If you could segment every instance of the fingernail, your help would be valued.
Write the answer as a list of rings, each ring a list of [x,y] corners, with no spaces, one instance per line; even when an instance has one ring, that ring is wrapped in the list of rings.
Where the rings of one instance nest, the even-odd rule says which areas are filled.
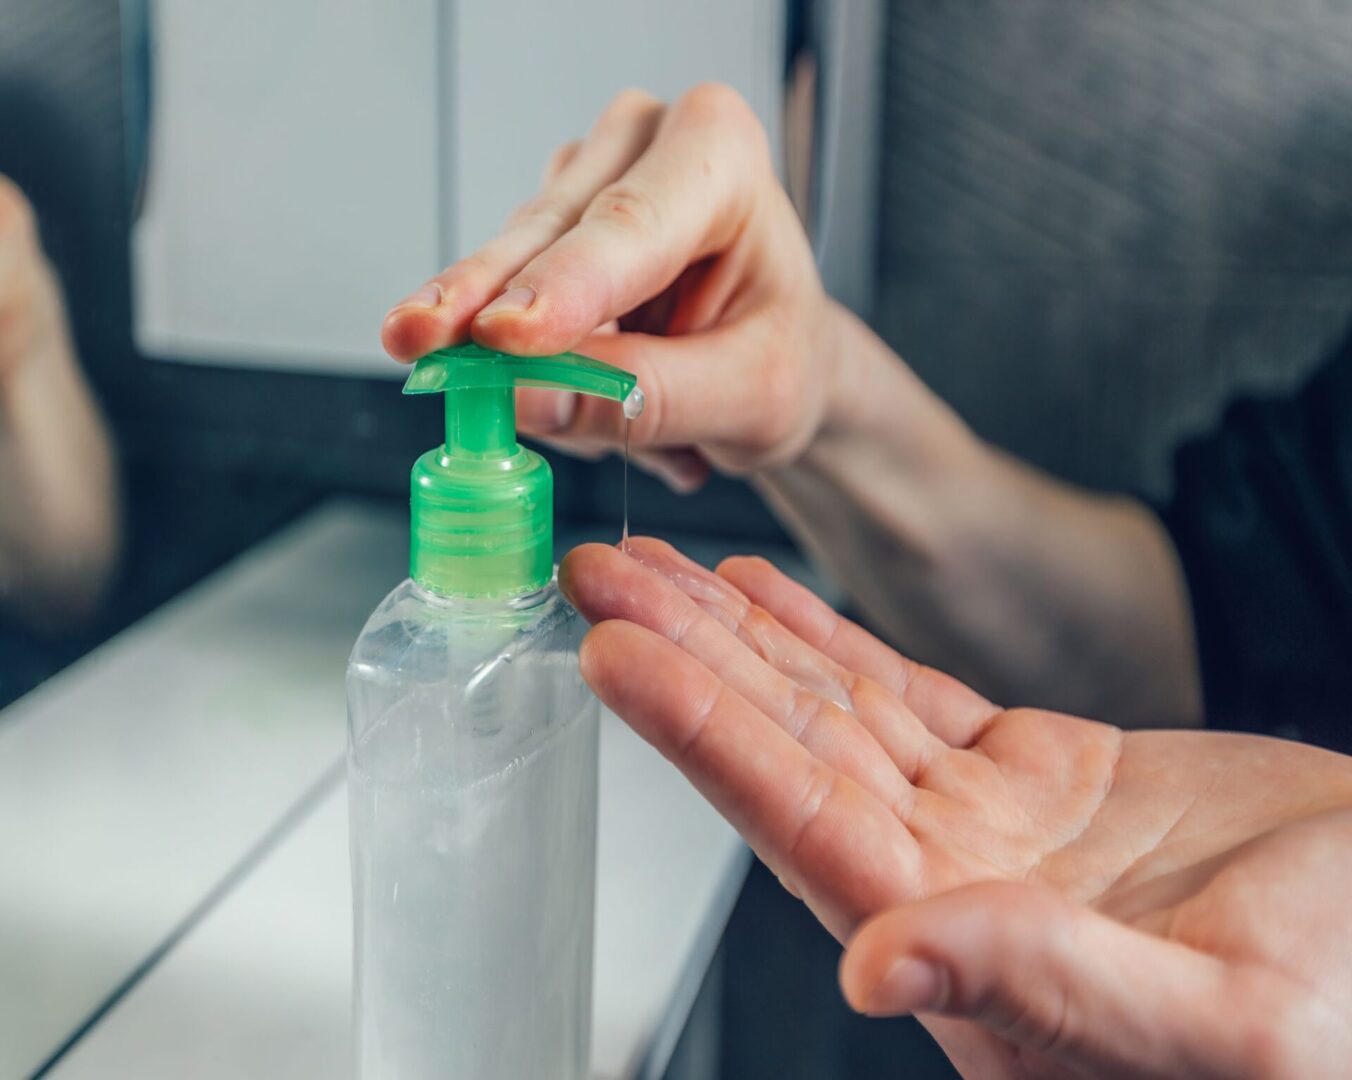
[[[700,489],[705,478],[703,471],[693,468],[686,468],[679,464],[666,466],[663,471],[663,479],[676,494],[683,495],[690,495]]]
[[[441,287],[435,283],[428,283],[423,286],[406,298],[394,306],[398,307],[405,306],[432,307],[440,304],[443,296]]]
[[[536,293],[534,289],[526,286],[517,286],[506,291],[479,312],[478,318],[482,318],[505,314],[513,314],[523,312],[531,306],[536,298]]]
[[[681,455],[667,455],[659,453],[636,460],[638,465],[647,472],[659,479],[675,492],[682,495],[690,494],[698,490],[706,478],[706,473],[698,464],[688,460]]]
[[[889,1016],[941,1008],[946,992],[945,979],[942,971],[932,964],[912,957],[903,957],[895,962],[866,998],[865,1013],[874,1016]]]

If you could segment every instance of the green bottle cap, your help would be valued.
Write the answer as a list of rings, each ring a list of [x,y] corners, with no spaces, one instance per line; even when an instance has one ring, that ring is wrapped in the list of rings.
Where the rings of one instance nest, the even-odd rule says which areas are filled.
[[[570,353],[537,357],[513,356],[469,343],[435,351],[416,362],[403,390],[407,394],[445,392],[445,443],[421,456],[412,469],[410,575],[420,586],[443,596],[510,597],[535,591],[548,583],[553,574],[553,480],[549,465],[541,456],[516,442],[514,388],[528,386],[574,391],[621,401],[630,420],[642,411],[643,397],[632,374],[588,357]]]

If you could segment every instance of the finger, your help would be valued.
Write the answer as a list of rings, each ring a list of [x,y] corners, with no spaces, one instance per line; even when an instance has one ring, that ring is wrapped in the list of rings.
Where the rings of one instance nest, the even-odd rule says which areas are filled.
[[[623,175],[651,141],[664,108],[658,100],[640,91],[625,91],[610,104],[581,145],[563,161],[538,195],[514,214],[502,232],[476,253],[452,265],[390,311],[381,330],[385,349],[396,359],[408,360],[467,338],[471,318],[503,289],[504,282],[573,226],[600,190]]]
[[[757,606],[732,583],[695,562],[664,541],[651,537],[632,537],[628,553],[634,560],[667,579],[687,594],[766,662],[804,689],[849,711],[854,712],[853,691],[854,675],[792,635],[764,609]]]
[[[542,178],[542,184],[546,184],[552,180],[570,164],[576,157],[582,145],[582,140],[571,140],[556,149],[547,162]]]
[[[673,582],[755,654],[792,683],[818,699],[833,702],[854,716],[906,779],[913,784],[944,748],[906,706],[872,680],[848,671],[795,636],[764,609],[754,604],[727,581],[684,556],[669,544],[652,538],[642,537],[630,539],[629,555]],[[910,805],[900,816],[909,821]]]
[[[711,84],[692,89],[666,111],[650,146],[617,182],[603,189],[590,203],[575,227],[512,276],[508,294],[478,314],[473,328],[476,339],[487,345],[515,353],[544,354],[572,348],[601,323],[625,314],[666,289],[688,265],[730,246],[752,213],[756,193],[773,176],[764,131],[749,106],[731,89]]]
[[[841,984],[848,1002],[858,1010],[877,1017],[919,1012],[971,1020],[1028,1052],[1073,1065],[1094,1076],[1254,1076],[1254,1024],[1265,1031],[1292,1006],[1285,984],[1237,969],[1216,958],[1123,925],[1045,889],[1020,884],[987,882],[958,889],[884,914],[867,923],[850,943],[841,964]]]
[[[656,450],[631,453],[632,463],[664,483],[677,494],[690,494],[698,490],[709,478],[711,470],[697,452],[692,450]],[[596,441],[562,441],[544,436],[536,435],[531,437],[534,441],[574,457],[593,462],[599,461],[615,452],[615,447]]]
[[[626,425],[633,449],[734,446],[749,455],[792,447],[795,434],[804,423],[798,403],[811,393],[794,371],[783,370],[778,357],[767,345],[764,322],[750,319],[679,337],[662,337],[636,333],[594,334],[579,347],[580,352],[634,373],[646,400],[642,414]],[[597,441],[617,448],[625,443],[626,423],[622,411],[604,399],[575,394],[571,407],[537,406],[535,398],[518,420],[518,427],[526,433],[563,441]]]
[[[37,229],[35,215],[31,204],[17,185],[7,177],[0,173],[0,252],[12,247],[15,252],[36,247]]]
[[[724,611],[736,605],[737,597],[715,595],[733,591],[710,573],[698,578],[686,573],[683,588],[641,561],[603,544],[589,544],[570,552],[560,569],[560,585],[579,610],[591,623],[620,618],[649,628],[680,647],[747,702],[795,738],[817,758],[861,785],[904,821],[909,815],[913,800],[911,788],[882,747],[851,713],[775,670],[737,636],[736,629],[713,617],[690,596],[691,591],[710,600],[715,610]],[[660,542],[639,538],[630,542],[630,552],[652,551]],[[743,620],[753,618],[742,598]]]
[[[624,620],[595,625],[584,641],[580,655],[582,674],[601,700],[678,767],[711,804],[734,825],[773,871],[790,882],[832,933],[842,939],[862,918],[889,902],[912,896],[922,871],[918,846],[889,810],[850,779],[835,772],[683,650],[655,632]]]
[[[661,480],[673,491],[679,494],[691,494],[700,489],[708,480],[711,474],[710,466],[696,450],[673,449],[637,451],[632,454],[633,461],[642,469]]]
[[[571,416],[575,407],[572,393],[534,388],[519,388],[517,392],[517,412],[518,430],[534,440],[575,457],[594,462],[619,449],[615,444],[595,438],[560,438],[543,433],[559,426],[559,413]],[[703,486],[711,476],[711,468],[697,450],[686,448],[631,451],[630,458],[633,464],[659,479],[678,494],[691,494]]]
[[[864,674],[888,689],[912,709],[929,729],[952,747],[967,747],[976,741],[999,709],[980,695],[948,675],[905,658],[858,625],[845,618],[809,590],[784,575],[763,558],[735,556],[721,563],[717,571],[756,603],[767,610],[794,634],[850,670]]]
[[[542,436],[533,436],[531,441],[580,459],[589,462],[599,462],[612,454],[612,448],[599,443],[572,443],[562,444]]]

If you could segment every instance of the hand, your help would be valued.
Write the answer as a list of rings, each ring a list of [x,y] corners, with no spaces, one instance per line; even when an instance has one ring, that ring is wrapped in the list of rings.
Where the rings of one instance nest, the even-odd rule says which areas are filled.
[[[64,347],[65,337],[63,308],[55,278],[40,247],[32,208],[22,193],[11,181],[0,174],[0,388],[10,382],[25,365]]]
[[[389,312],[381,334],[389,354],[403,361],[469,338],[512,353],[541,354],[574,348],[635,372],[648,406],[631,428],[633,459],[680,492],[696,489],[714,468],[746,476],[779,518],[849,588],[861,610],[892,638],[1001,695],[1131,722],[1179,723],[1201,712],[1185,589],[1166,533],[1143,507],[1072,490],[988,448],[872,331],[825,295],[803,227],[775,174],[764,133],[749,106],[725,86],[695,87],[669,107],[636,90],[616,97],[585,140],[555,154],[540,192],[484,248],[450,267]],[[517,394],[517,424],[521,432],[574,454],[597,458],[624,443],[624,420],[611,402],[532,389]]]
[[[962,1071],[973,1077],[1076,1076],[1336,1076],[1352,1056],[1352,934],[1345,915],[1352,888],[1352,762],[1299,744],[1245,736],[1180,732],[1136,733],[1040,710],[1001,709],[948,677],[904,659],[759,559],[729,559],[712,575],[657,541],[635,540],[630,553],[590,544],[571,553],[560,570],[563,589],[594,626],[582,647],[583,673],[601,699],[677,765],[839,940],[851,942],[842,965],[842,985],[853,1006],[876,1015],[918,1011]]]
[[[39,631],[65,630],[90,616],[110,577],[120,544],[120,525],[113,448],[99,412],[83,377],[66,324],[65,306],[55,274],[42,251],[32,209],[18,187],[0,175],[0,604]]]
[[[834,342],[841,314],[823,293],[807,238],[775,174],[764,133],[752,110],[726,86],[697,86],[670,107],[637,90],[616,97],[584,141],[565,146],[553,157],[543,188],[485,248],[452,266],[390,312],[381,335],[389,354],[402,361],[471,337],[487,346],[528,355],[577,349],[635,372],[648,401],[631,432],[637,460],[681,491],[697,487],[708,475],[708,462],[737,473],[790,460],[807,445],[842,400],[847,359]],[[534,389],[518,395],[518,425],[523,432],[576,453],[595,456],[623,442],[622,419],[612,404]]]

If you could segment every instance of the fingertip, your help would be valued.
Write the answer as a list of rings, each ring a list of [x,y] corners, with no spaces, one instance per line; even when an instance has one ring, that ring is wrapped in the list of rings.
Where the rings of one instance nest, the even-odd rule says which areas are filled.
[[[870,994],[884,976],[892,958],[892,926],[898,917],[896,911],[887,911],[864,922],[849,940],[838,965],[838,978],[842,993],[850,1007],[860,1013],[866,1013]]]
[[[791,607],[800,615],[815,609],[813,603],[826,606],[817,596],[789,577],[769,560],[760,555],[734,555],[721,561],[714,570],[719,577],[748,597],[752,602],[766,609],[798,635],[803,637],[801,627],[784,618],[784,607]]]
[[[605,580],[604,563],[617,552],[609,545],[594,542],[579,545],[567,553],[559,566],[558,577],[559,587],[567,599],[586,616],[586,603],[593,582]]]
[[[579,668],[584,680],[604,703],[612,705],[611,677],[616,668],[616,659],[626,651],[625,639],[633,626],[621,620],[607,620],[596,623],[587,633],[579,649]],[[620,659],[619,668],[623,671],[624,663]]]
[[[385,351],[394,359],[407,364],[440,346],[435,343],[438,327],[429,309],[398,305],[387,314],[381,328],[381,341]]]
[[[894,1016],[942,1009],[948,994],[948,974],[946,968],[932,957],[918,954],[915,941],[910,941],[908,908],[899,908],[884,913],[865,923],[850,942],[840,961],[839,978],[842,993],[850,1007],[860,1014],[877,1017]]]
[[[754,582],[763,578],[765,574],[774,570],[772,564],[762,556],[752,555],[732,555],[719,562],[715,569],[716,573],[730,582],[739,585],[743,581]]]
[[[866,961],[863,953],[855,948],[853,942],[842,952],[838,965],[838,983],[847,1005],[855,1012],[863,1014],[866,1010],[868,989],[877,981],[866,974]]]

